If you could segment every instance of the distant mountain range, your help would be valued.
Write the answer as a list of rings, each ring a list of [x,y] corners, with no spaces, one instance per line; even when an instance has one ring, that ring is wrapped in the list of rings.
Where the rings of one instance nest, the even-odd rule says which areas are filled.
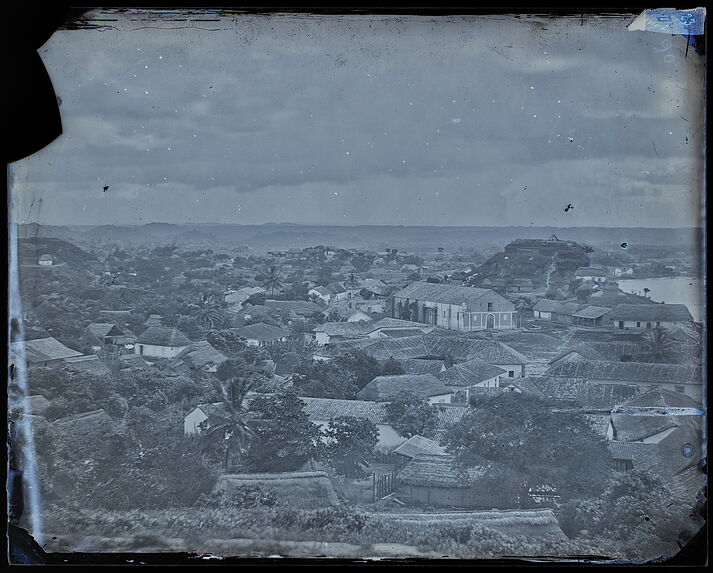
[[[184,224],[150,223],[142,225],[56,226],[32,223],[19,225],[18,234],[19,238],[40,237],[51,237],[69,240],[81,245],[108,243],[173,243],[199,246],[250,247],[280,249],[318,245],[380,249],[389,247],[426,249],[495,246],[502,247],[515,239],[546,238],[554,234],[561,240],[572,240],[593,245],[639,244],[680,246],[683,251],[695,252],[700,248],[702,233],[701,228],[681,228],[535,227],[440,227],[414,226],[323,226],[273,223],[260,225],[214,224]]]

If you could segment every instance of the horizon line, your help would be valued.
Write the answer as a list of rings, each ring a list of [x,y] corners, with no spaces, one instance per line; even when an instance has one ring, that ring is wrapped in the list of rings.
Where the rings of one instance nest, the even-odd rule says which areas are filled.
[[[147,223],[108,223],[86,224],[62,223],[63,224],[32,222],[15,222],[14,225],[35,225],[49,227],[99,227],[106,226],[129,227],[137,227],[151,225],[169,225],[174,226],[197,225],[256,227],[267,226],[323,227],[352,228],[362,227],[413,228],[471,229],[531,228],[574,229],[643,229],[666,230],[702,230],[703,226],[654,227],[640,226],[617,226],[595,225],[562,226],[541,224],[535,225],[500,225],[496,226],[482,225],[449,225],[387,224],[373,224],[367,223],[346,225],[319,223],[269,222],[264,223],[210,222],[186,222],[174,223],[162,221],[152,221]]]

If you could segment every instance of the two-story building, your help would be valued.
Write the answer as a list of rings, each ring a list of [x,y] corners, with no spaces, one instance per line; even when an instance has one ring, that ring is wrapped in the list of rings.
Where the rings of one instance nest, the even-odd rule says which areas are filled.
[[[395,318],[399,318],[455,330],[468,331],[491,329],[514,329],[516,324],[516,310],[514,304],[494,291],[489,289],[423,282],[416,282],[393,294],[391,316]]]

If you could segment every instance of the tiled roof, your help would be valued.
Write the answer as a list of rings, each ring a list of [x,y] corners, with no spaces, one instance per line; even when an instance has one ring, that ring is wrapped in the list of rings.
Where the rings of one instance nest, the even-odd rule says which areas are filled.
[[[177,357],[185,362],[190,368],[197,369],[204,368],[207,364],[219,365],[228,360],[226,356],[215,348],[207,341],[201,341],[192,344],[181,352]]]
[[[356,394],[361,400],[391,401],[402,393],[411,393],[425,398],[450,394],[453,392],[434,376],[429,374],[417,375],[404,375],[377,376]]]
[[[454,365],[438,375],[438,378],[445,384],[451,386],[470,386],[506,373],[503,369],[477,358],[458,364]]]
[[[386,336],[390,338],[401,338],[415,336],[422,334],[422,330],[416,328],[410,329],[402,329],[382,329],[381,333]]]
[[[691,384],[701,384],[701,372],[699,367],[681,364],[669,364],[583,360],[556,363],[547,370],[546,375],[585,379],[590,380],[594,379],[660,383]]]
[[[642,391],[641,387],[618,384],[592,384],[581,378],[554,376],[531,377],[533,384],[546,396],[554,399],[572,402],[581,408],[595,410],[610,410],[625,401],[639,395]]]
[[[493,292],[487,289],[430,283],[421,281],[415,282],[394,294],[395,297],[406,298],[432,302],[460,305],[464,303],[469,304],[475,303],[478,299],[487,293]]]
[[[610,318],[615,321],[670,322],[684,322],[694,320],[686,305],[682,304],[646,304],[642,305],[630,304],[618,304],[612,311]]]
[[[571,315],[577,318],[584,318],[595,319],[603,316],[610,312],[611,308],[606,307],[594,306],[587,306]]]
[[[626,460],[631,460],[634,469],[645,469],[653,467],[659,464],[661,460],[659,458],[657,445],[650,443],[615,441],[607,441],[607,446],[613,459]]]
[[[430,326],[423,323],[394,318],[387,317],[379,320],[371,324],[369,332],[372,332],[384,328],[416,328],[420,330],[425,330],[430,329]]]
[[[642,416],[613,413],[611,417],[616,439],[622,441],[640,441],[669,429],[675,428],[679,426],[679,422],[675,416]]]
[[[323,332],[330,336],[354,336],[356,337],[365,335],[371,329],[369,324],[364,322],[358,321],[360,322],[327,322],[314,328],[314,332]]]
[[[436,442],[421,435],[414,435],[405,442],[393,450],[392,453],[398,454],[412,459],[419,454],[431,454],[442,455],[446,453],[445,449]]]
[[[71,349],[67,347],[54,338],[48,337],[21,342],[14,342],[10,343],[9,348],[11,353],[18,356],[24,351],[25,358],[30,364],[40,362],[65,359],[71,357],[82,356],[82,353]]]
[[[549,362],[551,364],[574,352],[587,359],[591,360],[620,361],[623,356],[632,356],[642,351],[641,347],[638,343],[630,342],[582,342],[569,348]]]
[[[98,338],[103,338],[110,334],[111,330],[115,330],[115,335],[120,337],[123,333],[117,325],[113,323],[92,323],[87,326],[87,331],[93,335]]]
[[[622,408],[633,407],[659,407],[690,408],[696,408],[701,405],[692,398],[684,394],[659,388],[652,388],[646,392],[635,397],[621,404]]]
[[[443,360],[411,359],[402,359],[398,361],[404,371],[405,374],[431,374],[435,375],[443,370],[444,362]]]
[[[273,309],[278,308],[289,312],[293,312],[298,315],[306,315],[321,311],[321,307],[316,303],[309,301],[301,301],[297,300],[293,301],[285,300],[275,300],[269,299],[264,301],[264,306],[268,309]]]
[[[343,417],[348,416],[366,419],[376,424],[387,424],[386,404],[368,401],[356,400],[347,400],[320,398],[300,397],[300,400],[305,404],[304,410],[312,421],[328,421],[336,417]]]
[[[191,341],[176,328],[159,326],[150,326],[137,339],[136,343],[169,347],[181,347],[190,345]]]
[[[418,454],[400,471],[397,477],[398,481],[408,485],[459,488],[467,488],[472,486],[475,481],[485,473],[485,467],[474,467],[466,469],[462,469],[456,466],[452,457],[447,455],[429,454]]]
[[[262,341],[273,341],[288,337],[290,333],[284,329],[261,322],[254,324],[234,329],[242,337],[248,339],[256,339]]]
[[[541,299],[534,305],[533,310],[542,312],[546,312],[562,314],[571,314],[577,311],[582,305],[572,302],[567,302],[549,299]]]

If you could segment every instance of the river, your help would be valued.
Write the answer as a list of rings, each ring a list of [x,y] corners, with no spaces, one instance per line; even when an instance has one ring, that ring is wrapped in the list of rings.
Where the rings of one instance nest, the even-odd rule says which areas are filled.
[[[695,321],[701,322],[705,317],[705,304],[703,304],[704,290],[704,281],[698,278],[676,277],[665,277],[663,278],[637,279],[621,279],[617,280],[621,290],[627,293],[635,292],[642,295],[644,287],[650,289],[648,295],[651,300],[673,304],[686,304]]]

